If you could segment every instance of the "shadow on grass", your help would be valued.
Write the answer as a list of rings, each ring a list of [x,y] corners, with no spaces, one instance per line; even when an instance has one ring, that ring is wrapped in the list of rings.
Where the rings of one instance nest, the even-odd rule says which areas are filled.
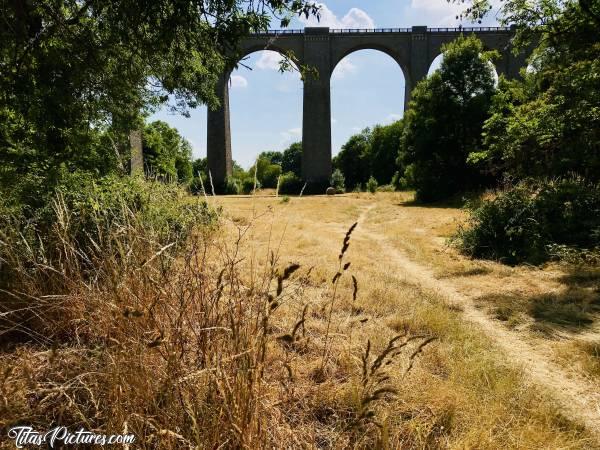
[[[441,209],[461,209],[468,203],[475,206],[482,202],[482,192],[469,192],[457,194],[449,198],[443,200],[431,202],[424,202],[413,199],[398,203],[396,206]]]
[[[506,322],[511,328],[521,324],[533,318],[532,330],[551,334],[561,328],[576,332],[587,328],[600,317],[600,291],[579,287],[569,287],[564,291],[557,293],[550,293],[527,297],[516,294],[495,294],[479,297],[477,301],[477,305],[488,309],[495,319]]]
[[[582,287],[593,288],[600,292],[600,267],[595,268],[575,266],[569,270],[569,272],[562,276],[559,280],[563,283],[570,286],[575,285]]]

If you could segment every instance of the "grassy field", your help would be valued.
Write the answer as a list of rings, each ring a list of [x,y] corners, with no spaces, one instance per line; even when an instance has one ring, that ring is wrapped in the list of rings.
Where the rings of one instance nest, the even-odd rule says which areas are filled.
[[[465,212],[452,206],[421,207],[412,203],[411,193],[379,193],[321,197],[209,197],[206,201],[220,213],[219,226],[199,230],[177,261],[168,260],[162,250],[150,254],[137,244],[129,254],[139,252],[139,262],[123,266],[119,258],[102,264],[95,280],[71,278],[61,304],[59,346],[35,341],[4,347],[0,365],[0,430],[24,421],[41,429],[57,422],[93,430],[135,433],[140,448],[220,448],[569,449],[600,449],[600,388],[598,344],[598,272],[565,266],[513,267],[463,258],[447,242],[465,218]],[[11,448],[3,432],[0,447]],[[133,242],[141,242],[132,228]]]
[[[334,415],[352,407],[353,373],[359,372],[360,355],[369,341],[375,354],[383,350],[390,338],[406,332],[438,337],[425,350],[409,375],[401,377],[404,360],[394,361],[391,372],[399,395],[386,401],[378,418],[390,435],[392,447],[527,448],[590,448],[594,445],[572,415],[582,408],[590,408],[590,414],[579,417],[591,427],[600,424],[597,409],[599,399],[598,358],[598,273],[559,266],[513,268],[490,262],[474,261],[460,256],[447,242],[466,215],[461,209],[446,207],[421,207],[412,203],[411,193],[377,193],[334,197],[291,198],[289,202],[266,198],[219,198],[232,224],[248,228],[248,242],[244,252],[259,261],[265,260],[267,249],[274,249],[284,260],[312,268],[310,289],[302,298],[288,305],[279,317],[281,334],[297,320],[306,303],[311,311],[305,324],[314,350],[322,348],[329,318],[331,278],[334,274],[341,241],[350,224],[359,221],[345,259],[352,264],[342,278],[332,312],[331,358],[327,362],[327,398],[320,398]],[[556,399],[555,392],[562,379],[545,379],[545,370],[554,369],[557,362],[565,370],[565,378],[582,380],[581,391],[591,398],[583,406],[569,402],[570,391]],[[296,377],[311,391],[311,378],[320,358],[310,352],[288,356]],[[511,347],[496,341],[510,336],[487,332],[488,323],[472,319],[466,308],[482,310],[496,328],[505,328],[519,342]],[[535,347],[533,376],[527,366],[530,355],[520,353]],[[354,301],[351,274],[357,278],[358,293]],[[310,425],[327,429],[327,423]]]

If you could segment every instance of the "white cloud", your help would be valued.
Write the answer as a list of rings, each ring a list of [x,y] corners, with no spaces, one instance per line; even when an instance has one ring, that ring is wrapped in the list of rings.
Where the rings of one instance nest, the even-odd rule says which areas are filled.
[[[281,145],[285,145],[298,140],[302,134],[302,130],[301,126],[296,128],[292,128],[286,131],[284,131],[280,132],[281,139],[280,144]]]
[[[241,88],[246,88],[248,85],[248,81],[243,76],[237,75],[232,75],[230,80],[232,89]]]
[[[337,119],[336,119],[332,117],[331,119],[331,123],[334,124],[338,123],[337,122]]]
[[[357,71],[357,66],[352,63],[348,58],[344,58],[336,66],[332,75],[333,79],[340,79],[345,77],[346,75],[356,73]]]
[[[280,66],[280,62],[283,60],[283,56],[277,52],[273,51],[262,51],[259,59],[256,64],[256,68],[263,70],[279,70]]]
[[[446,2],[438,0],[411,0],[411,8],[422,10],[431,13],[437,13],[446,15],[450,12],[458,11],[458,13],[465,8],[461,4],[451,3]]]
[[[351,8],[347,14],[340,19],[323,3],[319,3],[320,8],[320,20],[313,16],[309,16],[309,18],[303,17],[299,18],[301,22],[310,27],[327,27],[336,29],[357,28],[375,28],[375,24],[372,18],[364,11],[358,8]]]
[[[402,114],[392,113],[388,115],[387,120],[387,121],[391,122],[395,122],[403,118]]]
[[[430,16],[430,20],[431,26],[444,27],[456,27],[461,22],[455,18],[460,15],[464,10],[464,4],[449,2],[438,0],[411,0],[411,8],[417,12],[418,14]]]
[[[448,2],[440,0],[411,0],[410,5],[411,14],[424,19],[423,24],[427,23],[430,27],[456,27],[460,24],[466,27],[477,26],[480,24],[474,23],[467,19],[460,20],[460,16],[465,10],[465,4],[458,2]],[[502,5],[502,0],[491,0],[492,10],[484,19],[481,26],[494,26],[498,25],[494,11],[498,11]]]

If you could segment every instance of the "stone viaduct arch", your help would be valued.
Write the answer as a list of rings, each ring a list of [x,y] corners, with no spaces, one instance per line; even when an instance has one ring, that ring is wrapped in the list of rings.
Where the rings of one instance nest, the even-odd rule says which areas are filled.
[[[308,27],[303,30],[273,31],[248,37],[241,44],[241,58],[258,50],[273,50],[282,53],[293,52],[299,64],[315,68],[320,76],[308,78],[304,81],[302,139],[303,145],[302,175],[306,183],[318,185],[327,183],[331,173],[331,113],[330,80],[333,70],[344,57],[358,50],[369,49],[382,51],[392,57],[402,69],[405,79],[405,109],[409,101],[411,92],[416,83],[426,77],[431,63],[441,52],[442,45],[455,39],[461,34],[474,33],[483,43],[486,48],[498,50],[501,56],[495,65],[498,75],[503,74],[508,78],[518,77],[520,68],[525,66],[527,54],[513,55],[511,41],[514,34],[514,29],[503,27],[450,28],[429,28],[422,26],[401,29],[351,30],[336,30],[323,27]],[[231,142],[228,83],[230,71],[221,77],[216,91],[222,103],[220,109],[208,111],[207,130],[207,155],[208,163],[215,185],[219,186],[232,171]]]

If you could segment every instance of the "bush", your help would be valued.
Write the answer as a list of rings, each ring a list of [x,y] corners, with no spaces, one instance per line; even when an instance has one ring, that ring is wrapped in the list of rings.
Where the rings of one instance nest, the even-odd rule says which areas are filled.
[[[47,205],[34,209],[9,205],[0,206],[0,292],[19,292],[18,296],[0,296],[0,308],[22,310],[24,315],[29,308],[53,308],[52,303],[41,302],[37,307],[33,300],[43,291],[58,296],[70,290],[75,279],[90,284],[108,278],[118,284],[122,275],[134,266],[148,265],[158,254],[165,255],[162,270],[168,270],[168,262],[173,260],[192,234],[192,230],[199,226],[212,224],[216,217],[203,201],[191,201],[186,191],[175,184],[169,185],[158,182],[147,182],[139,177],[122,177],[112,176],[96,179],[90,174],[76,173],[65,178],[57,188]],[[68,327],[67,312],[57,310],[55,319],[59,322],[65,318],[62,325],[54,323],[55,327]],[[25,321],[26,317],[14,317]],[[49,336],[54,332],[48,329]]]
[[[303,185],[302,179],[296,175],[292,172],[288,172],[280,177],[279,192],[280,194],[293,195],[299,195],[302,189]]]
[[[342,193],[345,192],[345,179],[343,174],[340,169],[335,169],[332,174],[331,179],[331,186],[335,188],[338,193]]]
[[[189,189],[191,194],[196,195],[203,195],[203,188],[208,191],[205,193],[210,194],[210,183],[207,176],[203,172],[201,175],[193,178],[192,179],[189,185]]]
[[[242,184],[239,179],[238,179],[234,177],[230,177],[228,176],[225,181],[223,193],[226,195],[235,195],[239,194],[242,190]]]
[[[500,260],[510,264],[525,262],[538,264],[558,255],[556,249],[570,248],[585,252],[600,246],[600,186],[590,184],[579,178],[552,181],[524,182],[501,193],[493,200],[483,202],[479,207],[471,207],[470,225],[460,229],[457,236],[460,248],[466,253],[474,257]]]
[[[262,179],[260,185],[266,188],[276,188],[278,179],[281,174],[282,170],[280,165],[275,164],[271,164],[266,167],[263,173]]]
[[[369,193],[374,193],[377,191],[378,185],[378,184],[374,177],[371,176],[367,182],[366,187],[367,191],[371,192]]]
[[[396,171],[394,174],[390,183],[394,188],[394,189],[398,191],[407,189],[409,187],[406,178],[401,175],[400,171]]]
[[[188,201],[186,191],[175,184],[146,181],[138,177],[109,176],[99,179],[88,173],[77,172],[64,178],[46,204],[39,208],[8,206],[0,206],[0,210],[6,211],[10,207],[10,214],[1,214],[0,219],[0,230],[5,239],[1,239],[0,253],[6,250],[9,241],[6,235],[13,231],[23,235],[24,243],[31,252],[51,252],[59,243],[74,242],[81,249],[100,249],[104,244],[108,245],[111,232],[131,226],[142,228],[159,245],[185,241],[195,224],[208,224],[213,219],[204,202],[198,203]]]
[[[246,177],[248,178],[244,178],[241,182],[241,186],[240,190],[242,194],[247,195],[253,193],[254,189],[260,189],[261,186],[259,181],[251,177]]]

